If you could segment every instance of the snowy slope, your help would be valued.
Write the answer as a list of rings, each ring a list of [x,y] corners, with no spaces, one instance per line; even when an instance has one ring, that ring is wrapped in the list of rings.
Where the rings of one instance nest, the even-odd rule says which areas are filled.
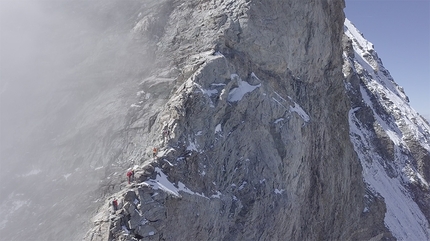
[[[344,74],[347,79],[346,88],[352,101],[351,109],[349,113],[350,137],[363,167],[363,177],[369,188],[373,193],[378,194],[384,198],[387,210],[385,216],[385,224],[395,237],[400,240],[430,240],[430,232],[428,214],[414,197],[421,196],[428,196],[429,188],[428,162],[427,158],[430,152],[430,126],[408,103],[408,99],[402,88],[395,83],[389,73],[382,64],[370,42],[366,40],[363,36],[350,21],[346,18],[344,30],[346,35],[351,41],[353,53],[344,52]],[[374,144],[379,141],[388,143],[387,154],[382,153],[379,146]],[[422,193],[418,196],[411,193],[411,186],[419,186]],[[412,153],[421,152],[421,158],[416,158]],[[354,78],[358,77],[359,83],[354,83]],[[363,118],[370,115],[374,118]]]

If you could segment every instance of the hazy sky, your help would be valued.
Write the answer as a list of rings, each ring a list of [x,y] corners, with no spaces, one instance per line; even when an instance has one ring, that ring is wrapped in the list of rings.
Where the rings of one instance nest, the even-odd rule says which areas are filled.
[[[404,87],[405,93],[409,97],[411,106],[430,121],[430,0],[346,0],[346,17],[362,32],[366,39],[373,43],[376,51],[381,59],[386,69],[388,69],[397,84]]]

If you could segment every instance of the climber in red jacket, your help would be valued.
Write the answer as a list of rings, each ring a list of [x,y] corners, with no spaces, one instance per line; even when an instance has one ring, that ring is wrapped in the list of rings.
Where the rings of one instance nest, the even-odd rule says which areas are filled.
[[[116,199],[115,198],[112,202],[113,207],[114,211],[117,211],[118,207],[118,203]]]
[[[129,170],[126,175],[127,175],[128,179],[128,184],[130,184],[133,176],[134,175],[134,171],[133,170]]]
[[[155,146],[153,149],[153,158],[156,158],[157,156],[157,149]]]

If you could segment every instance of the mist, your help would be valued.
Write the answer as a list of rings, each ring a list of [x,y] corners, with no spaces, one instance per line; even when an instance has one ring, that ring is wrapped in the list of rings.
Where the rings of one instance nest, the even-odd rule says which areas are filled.
[[[135,99],[140,83],[150,70],[148,47],[143,39],[129,32],[149,1],[59,1],[55,0],[19,1],[3,1],[0,4],[0,179],[0,236],[6,240],[26,240],[32,238],[47,240],[75,240],[82,235],[94,209],[103,195],[103,186],[113,172],[121,172],[123,167],[112,163],[121,161],[121,129],[126,118],[129,106]]]

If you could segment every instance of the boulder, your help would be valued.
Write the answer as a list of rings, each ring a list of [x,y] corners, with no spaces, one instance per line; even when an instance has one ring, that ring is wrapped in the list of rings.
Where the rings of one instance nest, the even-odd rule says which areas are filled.
[[[144,225],[139,227],[136,231],[137,234],[144,238],[147,237],[154,236],[158,231],[152,226],[148,224],[146,224]]]
[[[150,221],[152,222],[166,218],[166,209],[164,206],[160,205],[158,206],[156,206],[151,209],[148,210],[144,213],[144,217]]]
[[[133,202],[134,202],[135,199],[137,199],[137,196],[135,192],[131,190],[129,192],[128,190],[124,197],[124,201]]]

